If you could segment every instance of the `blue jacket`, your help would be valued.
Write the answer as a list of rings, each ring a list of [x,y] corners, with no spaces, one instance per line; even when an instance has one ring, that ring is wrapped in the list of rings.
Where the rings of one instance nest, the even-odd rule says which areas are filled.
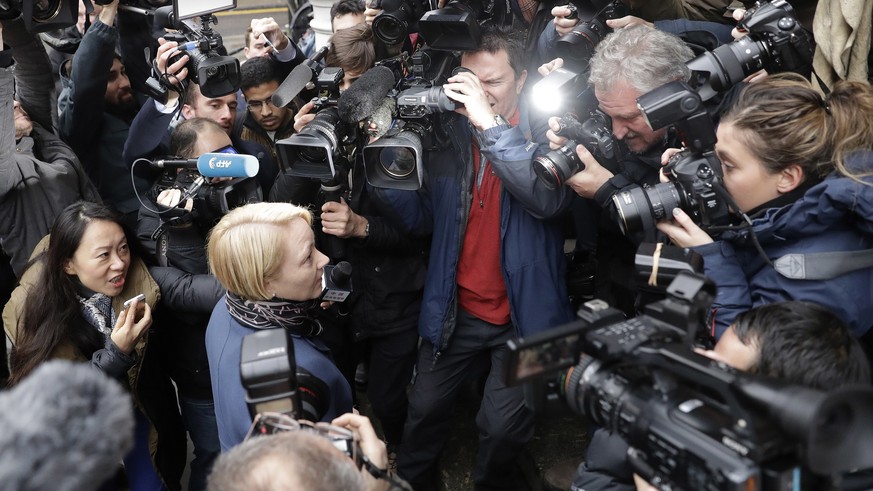
[[[718,338],[740,313],[759,305],[786,300],[801,300],[814,302],[828,307],[847,323],[855,336],[861,336],[873,326],[873,268],[859,269],[828,280],[810,280],[790,279],[781,275],[760,256],[749,236],[748,229],[722,233],[719,241],[693,248],[703,255],[705,274],[714,280],[718,288],[714,309],[714,335]],[[766,255],[773,261],[789,253],[802,254],[873,249],[873,178],[867,177],[864,184],[845,177],[833,175],[806,191],[802,198],[785,207],[770,209],[753,221],[753,228]],[[853,155],[848,164],[870,169],[873,164],[873,152]]]
[[[501,181],[500,228],[502,274],[506,284],[512,322],[519,335],[528,335],[570,321],[572,317],[565,281],[566,268],[561,227],[557,220],[549,220],[565,211],[574,194],[567,186],[553,191],[542,186],[531,165],[531,160],[539,145],[529,141],[525,134],[527,117],[522,108],[522,127],[497,126],[476,134],[482,155],[492,163],[492,168]],[[448,149],[426,153],[424,162],[425,182],[422,189],[416,192],[378,189],[374,192],[395,210],[404,228],[415,235],[433,234],[419,326],[420,335],[432,343],[437,352],[447,347],[455,326],[457,311],[457,268],[471,205],[473,181],[473,160],[471,150],[471,131],[467,118],[456,117],[445,122],[452,142]]]
[[[243,337],[257,331],[243,326],[233,319],[228,312],[225,300],[221,299],[215,306],[206,333],[206,347],[210,370],[215,407],[215,412],[222,452],[242,442],[251,425],[252,421],[245,399],[246,393],[240,378],[240,358]],[[294,336],[294,345],[296,363],[324,382],[330,388],[329,407],[322,421],[329,422],[336,417],[352,410],[352,398],[350,386],[330,358],[329,351],[319,341]]]

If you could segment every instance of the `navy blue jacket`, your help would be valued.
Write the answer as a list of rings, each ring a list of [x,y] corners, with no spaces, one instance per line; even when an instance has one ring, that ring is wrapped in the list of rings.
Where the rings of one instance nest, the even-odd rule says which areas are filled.
[[[240,324],[229,315],[226,303],[223,298],[216,305],[207,329],[206,342],[215,406],[215,412],[222,452],[242,442],[251,425],[252,421],[245,399],[246,393],[240,378],[240,358],[243,337],[257,331]],[[330,357],[329,352],[319,341],[295,336],[293,340],[296,363],[324,382],[330,388],[329,407],[321,421],[329,422],[340,415],[352,411],[352,396],[349,384],[336,367]]]
[[[501,270],[507,289],[512,322],[519,335],[528,335],[570,321],[572,317],[566,288],[562,230],[557,220],[549,220],[566,210],[574,194],[567,186],[553,191],[542,185],[531,165],[531,159],[539,146],[527,139],[527,112],[522,108],[521,119],[523,128],[500,125],[476,134],[481,154],[489,160],[501,183],[500,222]],[[471,130],[467,118],[456,117],[445,122],[452,142],[448,149],[426,153],[424,162],[425,182],[422,189],[416,192],[395,190],[376,189],[375,194],[395,210],[406,230],[415,235],[433,234],[419,326],[420,335],[432,343],[437,352],[447,347],[455,326],[457,311],[457,268],[471,205],[473,185],[473,160],[471,150]]]
[[[750,239],[748,229],[723,233],[718,241],[693,248],[704,256],[705,274],[714,280],[718,288],[714,309],[714,334],[717,338],[734,320],[738,314],[759,305],[786,300],[805,300],[827,306],[848,324],[853,335],[861,336],[873,326],[873,268],[856,270],[828,280],[810,280],[790,279],[781,275],[760,256]],[[866,176],[864,184],[845,177],[833,175],[806,191],[802,198],[782,208],[771,208],[753,222],[753,228],[762,247],[772,261],[792,252],[800,254],[873,249],[873,178]],[[848,165],[869,169],[873,168],[873,153],[862,153],[851,156]]]

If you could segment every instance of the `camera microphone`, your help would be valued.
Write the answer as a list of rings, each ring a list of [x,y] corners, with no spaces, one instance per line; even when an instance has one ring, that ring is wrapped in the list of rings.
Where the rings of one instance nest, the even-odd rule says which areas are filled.
[[[385,66],[375,66],[367,71],[346,90],[340,96],[337,109],[340,119],[345,122],[355,124],[373,115],[383,102],[383,100],[392,89],[396,83],[393,71]]]
[[[321,300],[325,301],[344,302],[352,291],[352,283],[351,281],[352,267],[350,263],[346,261],[341,261],[335,265],[327,265],[324,267],[323,280],[323,291],[321,296]]]
[[[196,167],[198,172],[205,177],[255,177],[259,169],[259,162],[257,158],[250,155],[227,153],[206,153],[195,159],[162,159],[151,162],[152,167],[163,169],[168,168],[192,168]]]

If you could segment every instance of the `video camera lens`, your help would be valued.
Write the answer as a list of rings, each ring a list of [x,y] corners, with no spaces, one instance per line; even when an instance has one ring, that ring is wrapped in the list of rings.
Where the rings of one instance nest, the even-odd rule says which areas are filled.
[[[307,124],[301,131],[277,143],[277,151],[282,168],[293,175],[321,179],[331,179],[336,175],[335,160],[339,156],[342,143],[348,135],[348,127],[341,121],[336,107],[326,107],[315,115],[314,119]]]
[[[375,17],[372,24],[373,34],[381,41],[387,45],[396,45],[403,42],[410,32],[416,32],[418,19],[423,12],[416,0],[383,0],[377,3],[377,8],[382,8],[383,12]]]
[[[398,18],[391,14],[383,14],[376,17],[373,22],[372,27],[375,35],[384,43],[390,45],[395,45],[400,43],[406,35],[408,27],[407,23],[403,20]]]
[[[421,133],[428,129],[409,124],[407,128],[391,136],[386,136],[367,145],[363,148],[363,155],[365,174],[370,185],[384,188],[414,190],[421,188],[422,178],[422,159],[423,149]]]
[[[34,1],[33,4],[32,19],[36,22],[45,22],[49,21],[55,17],[61,8],[61,0],[44,0],[40,1]]]
[[[619,216],[619,226],[624,234],[653,230],[655,223],[671,218],[674,207],[682,208],[687,202],[687,196],[684,190],[676,183],[670,182],[657,184],[648,188],[636,187],[615,194],[612,199]]]
[[[382,149],[379,156],[380,163],[386,175],[396,179],[401,179],[409,177],[415,170],[415,158],[413,152],[409,148],[403,147],[388,147]]]
[[[575,149],[577,145],[575,141],[568,141],[565,145],[556,150],[551,151],[545,155],[534,158],[534,171],[541,182],[549,189],[557,189],[573,175],[586,167],[579,159]]]

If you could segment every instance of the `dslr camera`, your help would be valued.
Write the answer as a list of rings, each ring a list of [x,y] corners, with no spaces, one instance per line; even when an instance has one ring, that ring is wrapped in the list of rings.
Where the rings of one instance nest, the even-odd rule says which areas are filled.
[[[313,424],[323,418],[329,407],[329,390],[327,384],[296,364],[292,335],[287,329],[278,328],[261,330],[243,337],[240,364],[240,376],[246,392],[246,402],[254,423],[247,437],[272,434],[284,431],[299,430],[310,431],[326,438],[337,448],[361,465],[362,454],[350,431],[321,423]]]
[[[730,43],[704,53],[687,63],[693,74],[691,84],[700,94],[703,100],[707,101],[719,93],[727,90],[754,72],[764,69],[771,73],[791,71],[809,77],[812,68],[813,46],[810,34],[798,23],[793,7],[785,0],[774,0],[770,2],[759,1],[756,6],[748,10],[738,27],[746,31],[747,35]]]
[[[582,123],[571,113],[565,114],[560,120],[560,128],[555,134],[568,138],[567,143],[558,149],[537,157],[533,161],[534,170],[541,182],[549,189],[556,189],[563,185],[566,180],[576,173],[584,169],[584,165],[576,153],[576,144],[582,144],[604,166],[614,168],[621,159],[623,152],[618,142],[614,138],[611,130],[612,126],[610,117],[596,107]]]
[[[656,130],[674,123],[689,147],[674,155],[664,169],[664,175],[671,181],[648,187],[634,187],[616,194],[612,198],[619,217],[619,225],[624,234],[653,231],[656,222],[670,219],[673,209],[679,207],[705,230],[728,222],[731,199],[721,182],[721,164],[715,154],[714,147],[716,140],[714,125],[698,93],[683,82],[675,81],[658,88],[638,98],[638,106],[652,129]]]
[[[643,315],[616,323],[617,312],[601,301],[588,302],[579,312],[579,321],[532,336],[508,342],[507,383],[515,384],[558,372],[556,382],[560,395],[571,410],[620,437],[630,446],[626,457],[635,472],[660,489],[683,490],[825,490],[831,476],[871,465],[870,443],[873,431],[869,416],[873,408],[873,388],[851,385],[826,394],[763,377],[743,374],[691,350],[696,331],[701,331],[715,293],[713,282],[699,275],[682,270],[669,286],[666,299],[647,305]]]
[[[280,328],[259,330],[243,338],[240,359],[240,375],[246,394],[246,402],[254,422],[245,439],[288,431],[306,431],[324,438],[353,461],[358,468],[363,468],[376,478],[388,481],[388,489],[395,490],[412,491],[407,483],[375,467],[365,456],[352,431],[345,428],[319,422],[328,411],[330,393],[326,383],[295,363],[293,339],[290,331]]]
[[[612,0],[588,20],[580,22],[568,33],[559,39],[556,46],[557,56],[564,59],[567,65],[582,69],[587,67],[596,47],[603,38],[614,30],[606,25],[607,20],[623,17],[629,14],[629,8],[620,0]],[[571,2],[568,7],[571,11],[570,19],[578,19],[584,8]]]

